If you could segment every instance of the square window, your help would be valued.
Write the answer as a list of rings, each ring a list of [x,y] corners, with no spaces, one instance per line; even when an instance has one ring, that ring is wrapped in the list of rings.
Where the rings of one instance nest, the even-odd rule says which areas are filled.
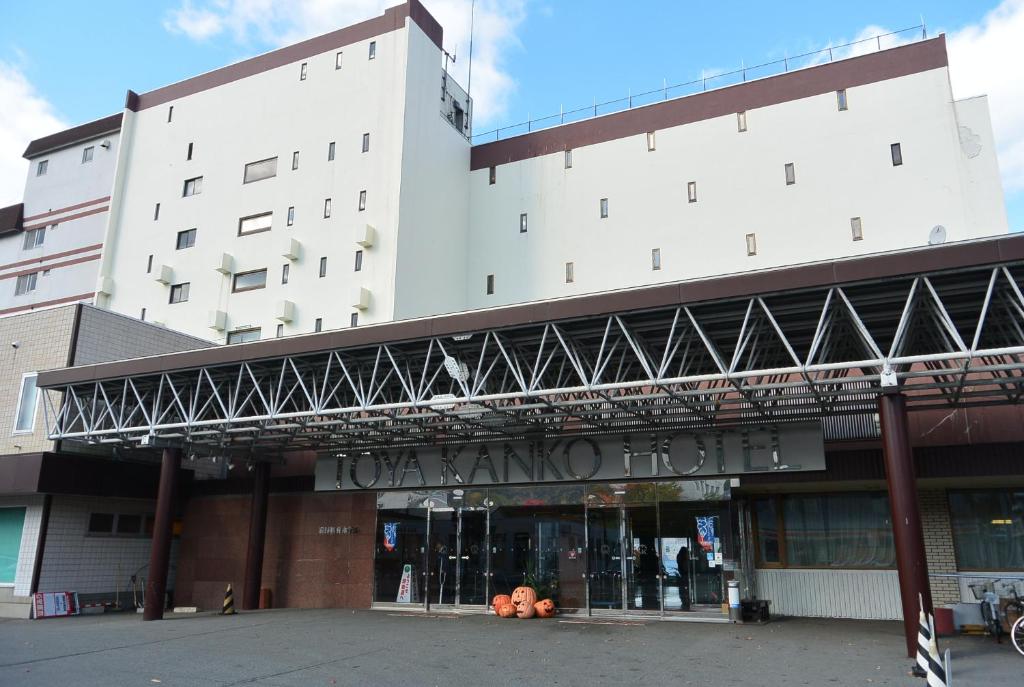
[[[521,213],[520,218],[520,222],[519,229],[520,233],[527,233],[528,229],[528,217],[527,213]]]
[[[273,212],[266,212],[255,215],[240,218],[239,220],[237,236],[241,236],[269,231],[272,229]]]
[[[566,283],[574,283],[574,262],[565,262],[565,279]]]
[[[652,249],[651,258],[652,270],[657,271],[661,269],[661,257],[660,248]]]
[[[140,535],[142,526],[142,516],[134,514],[119,514],[117,518],[116,527],[116,533],[122,535]]]
[[[795,168],[793,163],[785,163],[785,175],[786,185],[795,185]]]
[[[330,218],[331,214],[331,199],[327,198],[324,202],[323,216],[326,220],[326,218]]]
[[[327,273],[327,257],[325,256],[320,258],[319,265],[319,277],[324,278]]]
[[[82,160],[82,164],[87,163],[93,160],[94,152],[94,146],[89,146],[83,149]]]
[[[184,182],[183,191],[183,198],[200,194],[202,190],[202,183],[203,177],[199,177],[189,179]]]
[[[46,227],[29,230],[24,232],[23,247],[24,250],[33,249],[43,245],[45,237]]]
[[[837,106],[839,111],[845,111],[848,109],[847,94],[846,89],[841,89],[836,91],[837,101]]]
[[[184,302],[187,302],[189,298],[190,283],[184,283],[172,285],[170,292],[169,303],[172,304]]]
[[[314,331],[317,332],[321,332],[322,330],[322,326],[323,322],[322,318],[316,318],[314,326]]]
[[[295,210],[294,206],[290,206],[287,211],[287,226],[293,226],[295,214]]]
[[[48,168],[48,160],[42,160],[37,163],[36,177],[46,175]]]
[[[890,145],[891,152],[892,166],[900,166],[903,164],[901,148],[901,143],[894,143]]]
[[[655,132],[651,131],[652,132],[647,132],[646,136],[647,140],[647,147],[648,151],[655,151]]]
[[[159,219],[160,211],[160,203],[156,203],[154,209],[154,214],[153,218],[155,222],[157,220]]]
[[[294,151],[292,158],[292,170],[297,170],[299,166],[299,151]]]
[[[863,239],[862,226],[862,221],[860,217],[853,217],[850,221],[851,226],[852,240],[859,241]]]
[[[496,166],[490,166],[489,171],[489,185],[494,185],[496,182]]]
[[[361,271],[363,262],[363,251],[358,249],[355,253],[354,271]]]
[[[284,325],[279,323],[276,327],[276,331],[275,335],[277,339],[283,337],[284,333]]]
[[[600,201],[600,218],[608,218],[608,199],[603,197]]]
[[[342,68],[343,58],[343,52],[336,52],[335,66],[336,70]]]
[[[746,111],[742,111],[737,113],[737,122],[738,132],[747,132],[747,122]]]
[[[370,133],[364,133],[362,137],[362,152],[366,154],[369,150],[370,144]]]
[[[328,161],[333,161],[335,158],[335,154],[336,146],[335,142],[330,142],[328,150],[328,158],[327,156]]]
[[[193,247],[195,244],[197,229],[193,228],[192,229],[180,231],[177,235],[176,250],[180,250]]]
[[[265,288],[266,284],[267,273],[267,269],[262,269],[236,274],[233,281],[233,292],[241,292]]]
[[[104,513],[91,513],[89,518],[88,527],[88,533],[93,534],[112,534],[114,526],[114,514]]]
[[[697,203],[697,186],[695,181],[691,181],[687,183],[688,203]]]
[[[277,157],[266,159],[246,164],[244,168],[243,180],[243,184],[251,183],[276,176],[277,168]]]
[[[147,261],[147,265],[146,272],[148,274],[152,272],[153,260],[154,257],[151,253],[148,257]]]
[[[300,81],[304,81],[307,77],[308,65],[305,61],[300,66]]]
[[[494,294],[495,286],[495,277],[492,273],[486,276],[486,294],[490,295]]]
[[[260,340],[261,336],[261,328],[250,328],[246,329],[238,330],[229,333],[227,339],[227,344],[235,344],[251,342]]]
[[[355,312],[350,314],[350,327],[354,327],[358,326],[358,314],[359,313]]]
[[[32,272],[34,273],[19,275],[16,280],[15,296],[24,295],[35,290],[37,286],[38,272]]]
[[[371,41],[369,44],[368,57],[369,61],[375,59],[376,55],[376,41]]]
[[[282,265],[281,280],[281,284],[288,284],[289,279],[290,267],[290,263],[286,263]]]
[[[192,160],[193,154],[193,144],[191,141],[188,145],[186,159],[188,160]]]
[[[572,149],[566,149],[564,153],[565,157],[564,161],[564,165],[565,169],[570,169],[573,165],[572,153],[573,153]]]
[[[15,411],[15,418],[14,433],[28,433],[33,431],[38,402],[37,378],[36,373],[27,373],[22,376],[21,385],[17,405]]]
[[[364,211],[366,208],[367,194],[367,190],[362,190],[359,195],[359,199],[358,208],[359,211]]]
[[[753,232],[745,235],[746,248],[748,256],[752,256],[756,255],[757,251],[756,240],[756,236]]]

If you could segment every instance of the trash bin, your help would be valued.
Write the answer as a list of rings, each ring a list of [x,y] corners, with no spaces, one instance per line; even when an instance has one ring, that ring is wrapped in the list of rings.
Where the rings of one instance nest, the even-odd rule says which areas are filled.
[[[934,615],[935,631],[937,636],[949,636],[955,634],[955,628],[953,608],[936,607],[934,610]]]

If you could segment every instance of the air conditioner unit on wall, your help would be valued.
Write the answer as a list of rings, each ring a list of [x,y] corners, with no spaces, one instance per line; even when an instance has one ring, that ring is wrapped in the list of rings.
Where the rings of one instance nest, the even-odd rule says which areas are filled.
[[[154,280],[162,284],[167,285],[173,283],[173,271],[170,266],[161,264],[153,269]]]
[[[361,287],[357,287],[353,289],[351,303],[352,307],[361,310],[366,310],[369,306],[371,297],[371,293],[368,289]]]
[[[368,224],[357,231],[356,243],[365,248],[369,248],[373,246],[375,241],[375,228]]]
[[[234,263],[233,256],[228,253],[221,253],[221,254],[215,265],[214,269],[219,272],[226,275],[230,274],[235,270],[233,269]]]
[[[226,329],[226,324],[227,312],[220,310],[211,310],[208,314],[208,327],[217,331],[222,331]]]
[[[291,322],[294,318],[294,302],[287,300],[277,301],[274,311],[274,318],[285,323]]]

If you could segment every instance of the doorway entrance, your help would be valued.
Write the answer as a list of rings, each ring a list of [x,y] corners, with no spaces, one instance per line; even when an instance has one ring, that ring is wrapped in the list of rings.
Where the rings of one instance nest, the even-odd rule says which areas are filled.
[[[486,510],[459,508],[435,508],[430,510],[429,529],[429,544],[425,563],[427,574],[427,606],[468,607],[485,607],[489,600],[488,514]]]

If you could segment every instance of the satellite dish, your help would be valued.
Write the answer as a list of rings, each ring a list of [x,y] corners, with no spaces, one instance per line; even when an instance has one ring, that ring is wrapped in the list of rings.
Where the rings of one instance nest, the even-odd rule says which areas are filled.
[[[941,225],[935,225],[930,232],[928,240],[929,245],[936,245],[943,244],[946,240],[947,236],[947,232],[945,227]]]

